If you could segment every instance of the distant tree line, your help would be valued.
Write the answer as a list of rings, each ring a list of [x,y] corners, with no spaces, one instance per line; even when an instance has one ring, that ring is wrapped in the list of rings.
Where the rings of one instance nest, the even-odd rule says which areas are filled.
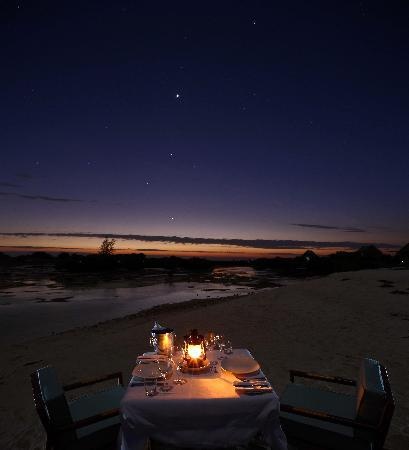
[[[200,258],[160,257],[147,257],[142,253],[123,254],[115,253],[114,249],[115,241],[106,239],[102,243],[98,254],[61,253],[55,257],[45,252],[35,252],[28,255],[10,256],[0,252],[0,265],[3,267],[26,264],[54,265],[56,269],[73,273],[86,272],[91,273],[121,271],[138,271],[148,268],[164,268],[171,274],[176,271],[204,272],[211,271],[214,267],[227,266],[250,266],[256,269],[270,269],[282,275],[297,276],[323,275],[335,272],[386,267],[409,267],[409,243],[393,256],[384,254],[374,246],[365,246],[356,251],[350,252],[339,252],[326,256],[320,256],[308,249],[303,255],[292,258],[277,257],[273,258],[262,258],[251,260],[212,260]]]

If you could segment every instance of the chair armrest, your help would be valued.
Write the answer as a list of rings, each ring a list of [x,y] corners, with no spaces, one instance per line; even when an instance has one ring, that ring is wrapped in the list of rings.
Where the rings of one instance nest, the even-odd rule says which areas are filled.
[[[359,428],[367,430],[376,431],[377,429],[375,426],[367,424],[354,420],[338,416],[333,415],[323,412],[300,407],[295,407],[290,405],[284,404],[280,404],[280,411],[290,413],[324,421],[336,424],[353,427],[354,428]]]
[[[357,381],[341,377],[324,375],[316,373],[310,372],[306,372],[298,370],[290,370],[289,372],[290,376],[290,380],[293,384],[295,376],[312,379],[322,381],[329,382],[346,385],[355,386]]]
[[[66,391],[80,388],[98,383],[112,379],[117,379],[119,385],[123,385],[123,379],[122,374],[121,372],[117,372],[115,373],[109,374],[96,378],[82,381],[62,386],[64,387],[62,388]]]
[[[108,410],[87,418],[76,421],[69,425],[59,428],[59,431],[65,431],[74,430],[94,424],[103,420],[117,416],[120,412],[118,408]]]

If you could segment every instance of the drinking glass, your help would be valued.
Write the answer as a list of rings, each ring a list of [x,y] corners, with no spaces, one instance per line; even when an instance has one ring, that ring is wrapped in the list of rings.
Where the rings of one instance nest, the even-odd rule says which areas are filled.
[[[160,388],[161,391],[166,392],[170,391],[173,387],[168,383],[167,378],[168,375],[172,369],[172,365],[170,359],[165,359],[167,360],[159,360],[157,361],[159,373],[163,381],[162,383],[163,383]]]
[[[213,332],[209,332],[206,337],[206,342],[205,340],[206,346],[206,348],[210,351],[214,349],[215,347],[215,335]]]
[[[218,365],[218,361],[211,361],[210,364],[210,372],[214,374],[218,373],[217,367]]]
[[[231,340],[227,340],[225,341],[224,352],[226,354],[232,354],[233,352],[233,348]]]
[[[157,366],[154,361],[139,361],[136,371],[136,374],[139,379],[143,380],[145,390],[145,394],[150,397],[157,394],[157,379],[158,375]]]
[[[144,387],[146,396],[151,397],[156,395],[157,393],[157,378],[144,378]]]
[[[183,354],[181,346],[174,346],[174,351],[173,351],[171,356],[171,360],[175,369],[175,378],[173,379],[173,383],[178,385],[182,385],[188,382],[187,381],[187,380],[181,376],[181,372],[183,364]]]
[[[223,354],[225,346],[225,339],[223,335],[216,335],[216,347],[219,351],[219,354],[218,359],[220,360],[225,358],[225,356],[223,356]]]

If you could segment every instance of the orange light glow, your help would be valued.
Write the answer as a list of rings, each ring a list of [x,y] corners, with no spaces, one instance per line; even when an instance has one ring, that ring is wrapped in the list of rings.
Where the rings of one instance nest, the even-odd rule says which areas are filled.
[[[143,253],[148,256],[156,256],[160,257],[173,256],[190,258],[195,257],[211,259],[251,259],[258,258],[291,257],[301,255],[307,250],[313,250],[316,254],[323,256],[340,251],[354,251],[345,247],[305,248],[258,248],[224,244],[195,244],[185,243],[133,241],[118,238],[114,249],[116,254]],[[101,239],[93,237],[79,237],[19,236],[0,236],[0,252],[11,253],[28,253],[39,251],[57,254],[60,252],[79,253],[87,254],[92,253],[97,253],[101,244]],[[388,249],[379,248],[384,251]]]
[[[193,359],[197,359],[201,357],[202,355],[202,348],[200,344],[199,345],[195,345],[189,344],[188,347],[188,352],[189,356]]]

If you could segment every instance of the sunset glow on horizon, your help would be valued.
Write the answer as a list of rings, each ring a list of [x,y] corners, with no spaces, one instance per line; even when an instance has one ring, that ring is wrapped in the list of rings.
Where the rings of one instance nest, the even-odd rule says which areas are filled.
[[[137,240],[133,241],[117,238],[115,245],[115,254],[143,253],[148,256],[164,257],[169,256],[188,257],[197,257],[211,259],[247,259],[281,257],[294,257],[302,254],[307,250],[312,250],[319,255],[326,255],[341,251],[353,251],[357,248],[349,248],[345,245],[339,246],[327,246],[323,248],[316,247],[312,245],[295,248],[280,246],[276,248],[263,248],[237,245],[180,243],[157,241],[146,242]],[[0,236],[0,252],[12,254],[30,253],[40,251],[56,254],[61,252],[72,253],[97,253],[101,244],[101,238],[91,237],[49,237],[45,236],[35,237],[8,237]],[[396,251],[397,248],[384,247],[380,249],[387,253]]]

